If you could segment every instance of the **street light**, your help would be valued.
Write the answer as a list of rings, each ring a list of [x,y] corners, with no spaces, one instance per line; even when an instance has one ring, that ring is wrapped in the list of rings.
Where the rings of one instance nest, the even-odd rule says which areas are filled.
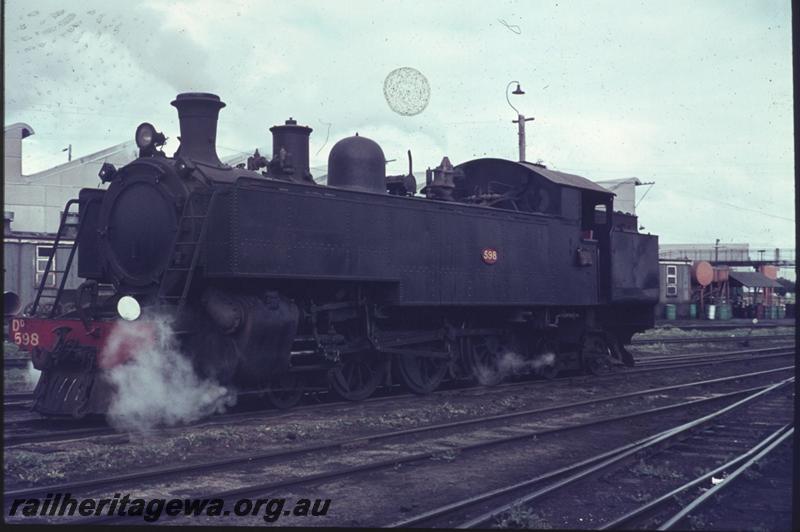
[[[526,161],[525,122],[534,120],[534,118],[525,118],[519,111],[510,101],[508,92],[511,85],[516,83],[516,89],[511,93],[517,95],[522,95],[526,93],[522,90],[518,81],[512,81],[508,83],[505,92],[507,101],[509,105],[517,114],[517,120],[513,120],[512,123],[518,123],[519,158],[520,162]]]

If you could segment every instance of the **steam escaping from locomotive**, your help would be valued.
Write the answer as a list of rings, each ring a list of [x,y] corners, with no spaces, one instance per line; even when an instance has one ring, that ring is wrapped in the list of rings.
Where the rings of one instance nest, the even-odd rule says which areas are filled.
[[[539,372],[542,368],[553,365],[555,361],[555,354],[551,352],[537,355],[532,358],[528,358],[512,350],[507,350],[501,354],[497,360],[497,372],[501,378],[516,376],[526,375]],[[488,384],[497,379],[497,375],[492,369],[486,368],[478,368],[477,375],[478,381],[482,384]]]
[[[526,358],[522,355],[512,350],[505,349],[496,357],[496,366],[487,367],[478,365],[476,368],[476,376],[479,383],[483,385],[489,385],[496,384],[498,380],[511,376],[523,375],[530,373],[533,368],[532,361]]]
[[[35,388],[38,382],[41,375],[41,371],[34,368],[32,361],[28,361],[26,371],[24,375],[25,381],[27,386],[31,389]]]
[[[222,412],[236,403],[236,393],[212,380],[201,378],[196,372],[190,360],[179,352],[171,325],[165,318],[155,322],[154,342],[137,350],[129,360],[106,371],[106,377],[112,385],[113,391],[107,417],[110,424],[118,430],[135,431],[146,431],[161,426],[173,426],[194,421],[208,415]],[[119,322],[111,333],[108,344],[110,348],[140,340],[141,329],[131,322]]]
[[[554,352],[547,352],[539,355],[534,358],[528,362],[533,370],[538,370],[545,367],[554,365],[556,356]]]

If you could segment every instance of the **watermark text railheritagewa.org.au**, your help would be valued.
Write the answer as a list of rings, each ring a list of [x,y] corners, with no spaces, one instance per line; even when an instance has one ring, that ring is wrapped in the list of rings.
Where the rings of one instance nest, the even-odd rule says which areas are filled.
[[[227,505],[223,499],[153,499],[135,498],[128,494],[122,495],[117,493],[111,498],[73,498],[70,493],[46,494],[46,498],[13,499],[9,507],[8,517],[20,516],[24,517],[97,516],[141,517],[146,522],[156,522],[164,515],[171,517],[186,516],[207,516],[211,517],[236,516],[259,516],[266,522],[274,522],[283,516],[316,517],[328,515],[331,499],[299,499],[293,502],[280,498],[239,499]]]

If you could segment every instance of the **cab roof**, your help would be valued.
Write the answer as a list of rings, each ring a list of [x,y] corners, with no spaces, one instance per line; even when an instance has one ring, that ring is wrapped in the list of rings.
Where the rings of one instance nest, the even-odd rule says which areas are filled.
[[[576,175],[557,171],[549,169],[541,165],[527,162],[520,162],[496,158],[481,158],[465,162],[457,166],[467,170],[471,167],[492,165],[500,169],[503,167],[517,168],[521,167],[533,174],[537,175],[554,183],[563,186],[585,190],[614,197],[614,193],[586,178]]]

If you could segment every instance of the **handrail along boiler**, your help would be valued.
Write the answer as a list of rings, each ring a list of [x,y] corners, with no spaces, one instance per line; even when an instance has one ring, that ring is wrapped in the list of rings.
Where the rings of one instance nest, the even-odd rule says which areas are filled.
[[[99,175],[109,188],[80,190],[78,235],[71,256],[78,250],[78,276],[85,280],[77,292],[75,308],[15,317],[14,328],[24,330],[35,367],[43,372],[35,392],[34,409],[44,414],[79,416],[106,411],[113,391],[103,371],[136,355],[136,344],[110,357],[108,340],[120,320],[117,309],[142,327],[168,317],[180,345],[200,375],[237,389],[263,392],[272,403],[284,408],[295,404],[306,391],[331,389],[348,400],[367,398],[378,386],[399,380],[416,393],[429,393],[447,378],[496,383],[507,374],[506,356],[524,362],[516,365],[548,378],[568,369],[597,372],[613,363],[634,363],[625,348],[634,333],[653,326],[653,308],[658,298],[657,237],[638,233],[635,216],[613,211],[613,193],[586,179],[525,162],[484,157],[453,166],[447,158],[428,172],[420,194],[411,167],[407,175],[385,176],[385,156],[378,143],[357,134],[339,141],[330,151],[326,186],[314,182],[309,169],[310,129],[292,119],[271,128],[274,150],[270,160],[256,152],[245,164],[233,167],[220,163],[215,147],[218,113],[225,105],[215,94],[183,92],[172,102],[180,116],[180,146],[171,158],[162,152],[166,138],[147,122],[136,130],[139,158],[119,169],[105,163]]]

